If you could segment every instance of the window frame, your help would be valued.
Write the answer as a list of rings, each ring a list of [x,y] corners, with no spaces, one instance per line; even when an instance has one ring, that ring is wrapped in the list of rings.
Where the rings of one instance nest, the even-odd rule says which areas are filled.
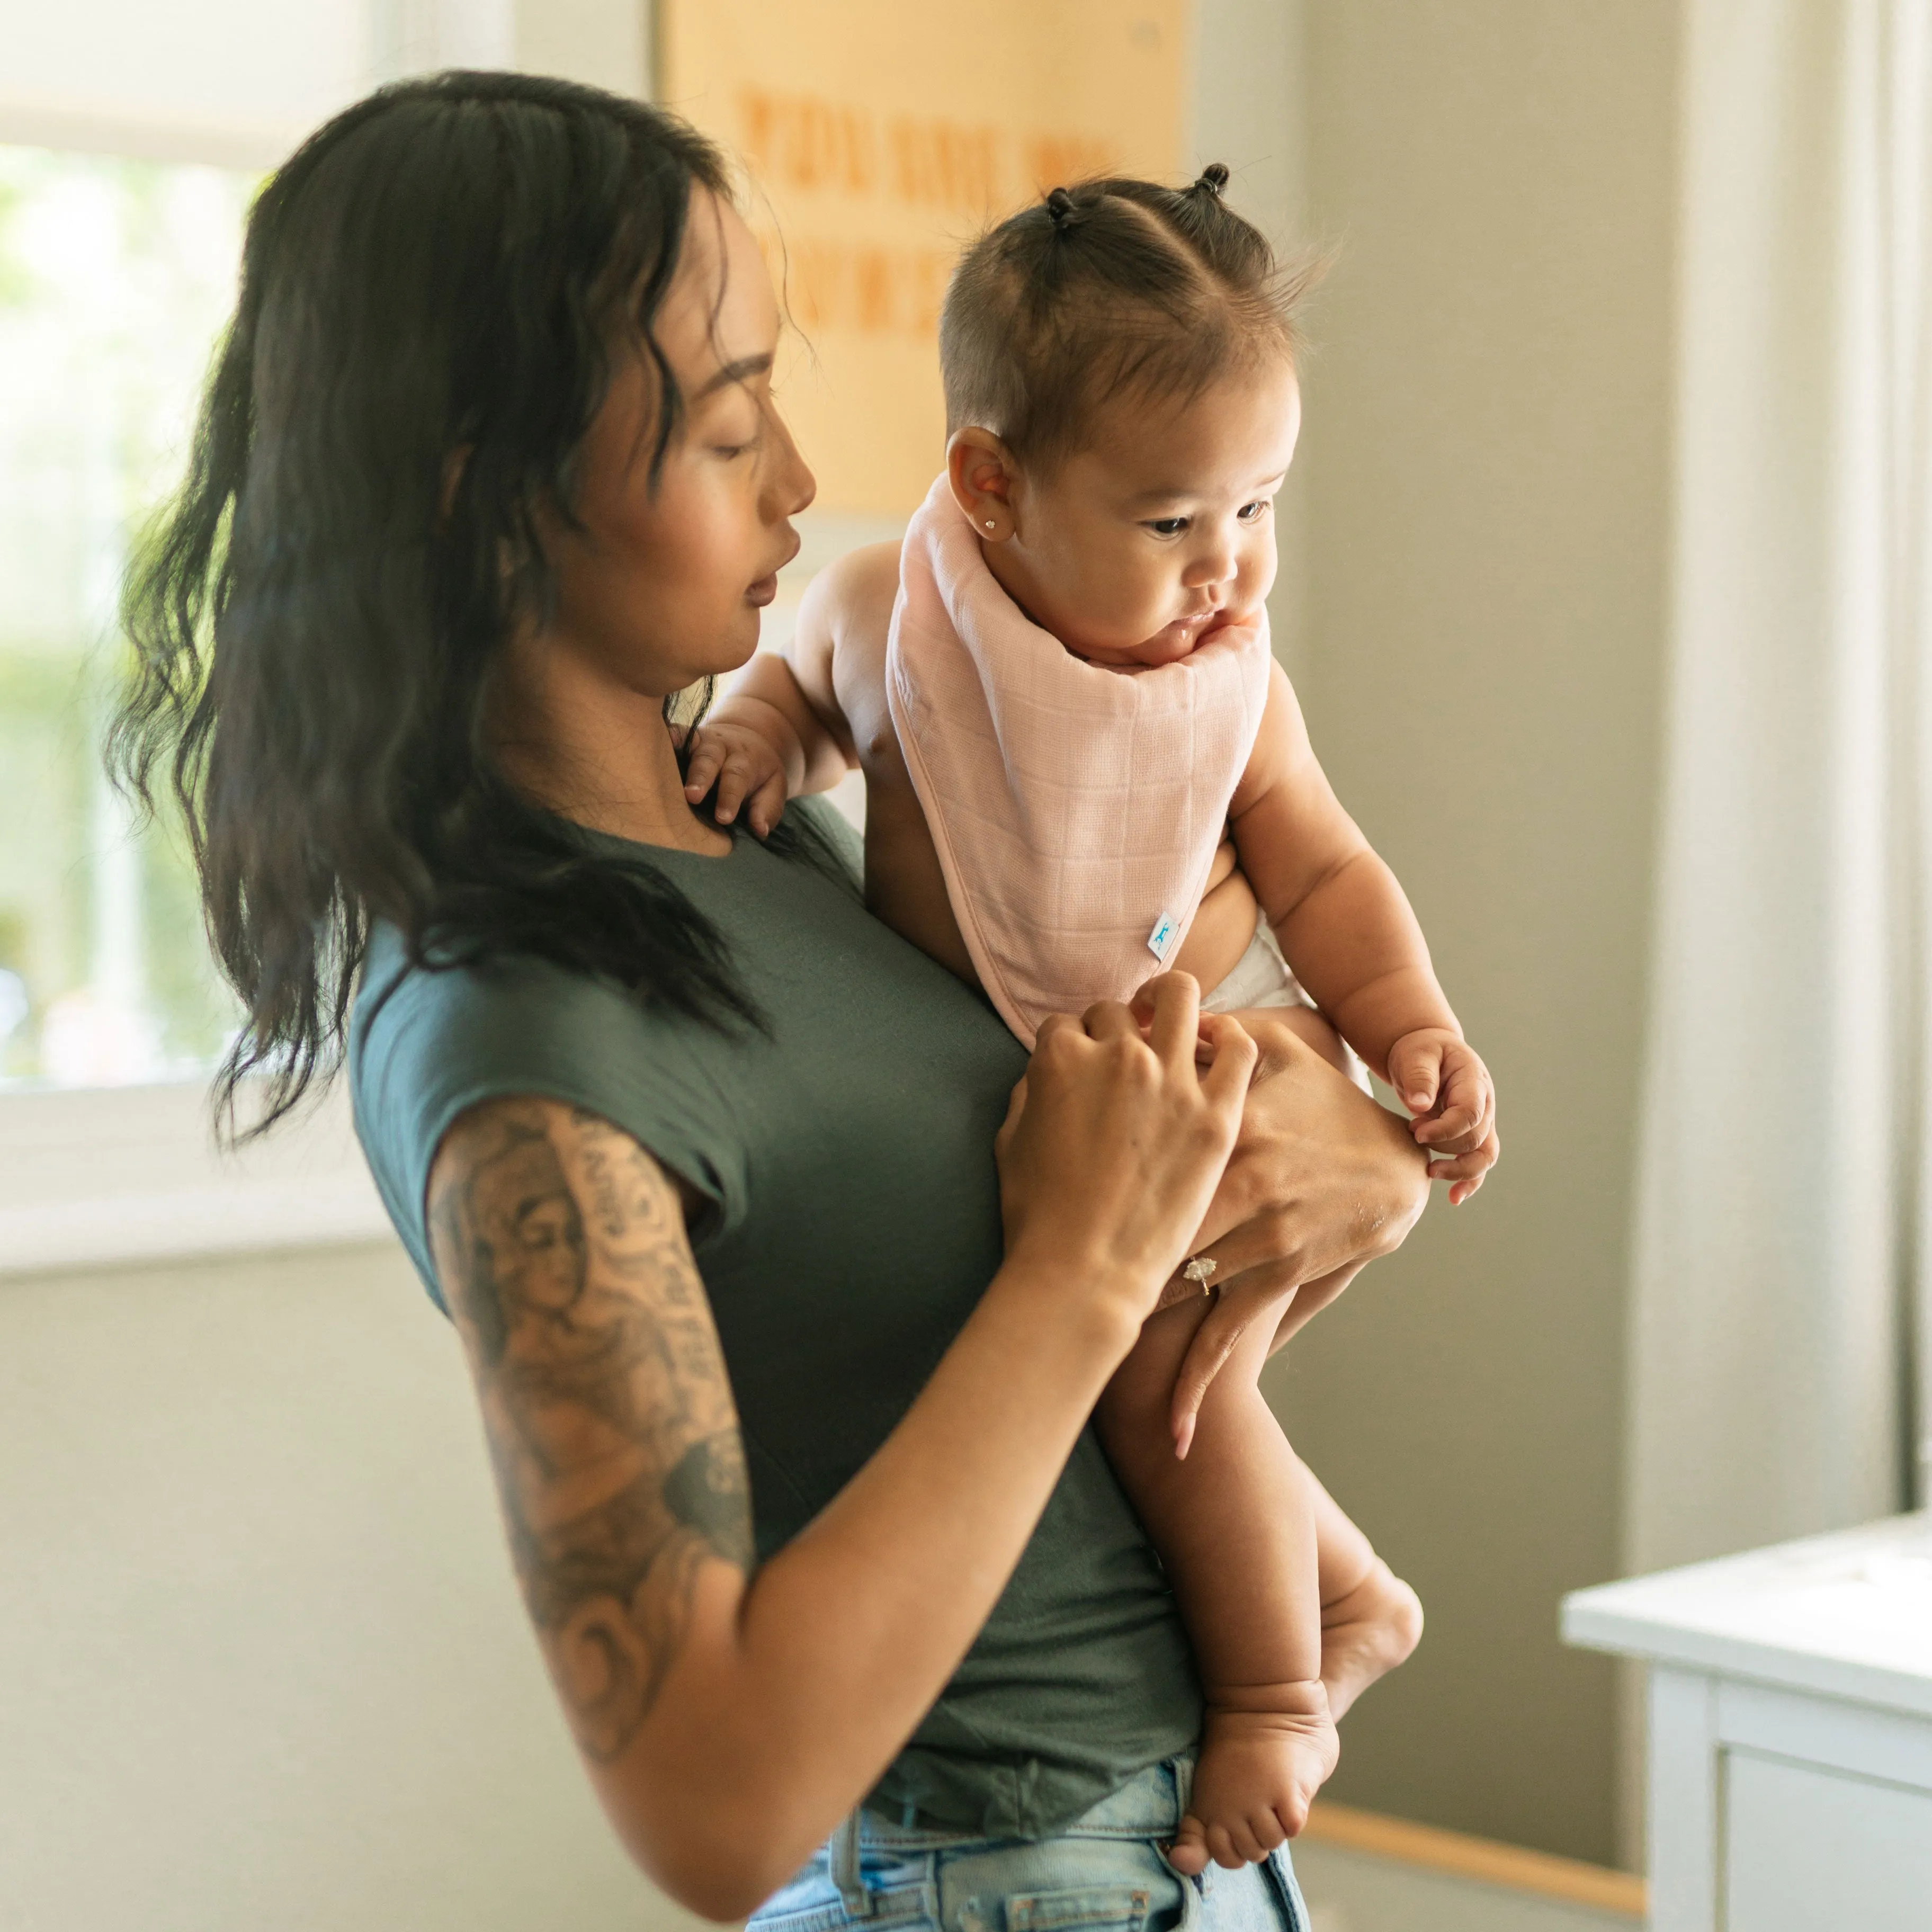
[[[218,1256],[392,1242],[394,1234],[354,1138],[344,1083],[255,1146],[234,1154],[218,1147],[208,1110],[207,1073],[155,1084],[67,1088],[32,1085],[0,1092],[0,1279],[130,1268]],[[0,95],[0,144],[266,172],[285,158],[307,130],[271,122],[177,117]]]

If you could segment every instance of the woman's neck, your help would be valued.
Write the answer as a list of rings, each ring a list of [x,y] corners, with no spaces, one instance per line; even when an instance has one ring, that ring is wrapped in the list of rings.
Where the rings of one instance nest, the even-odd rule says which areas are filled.
[[[683,796],[683,779],[659,698],[586,675],[581,662],[568,652],[519,652],[512,647],[496,706],[496,752],[506,778],[544,807],[582,826],[637,843],[722,857],[732,848],[730,836],[695,812]]]

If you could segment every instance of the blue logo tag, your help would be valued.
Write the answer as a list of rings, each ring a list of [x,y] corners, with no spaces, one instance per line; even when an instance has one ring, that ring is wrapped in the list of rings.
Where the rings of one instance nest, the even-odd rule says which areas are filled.
[[[1172,914],[1163,914],[1150,934],[1147,944],[1157,960],[1163,963],[1175,940],[1180,922],[1177,916]]]

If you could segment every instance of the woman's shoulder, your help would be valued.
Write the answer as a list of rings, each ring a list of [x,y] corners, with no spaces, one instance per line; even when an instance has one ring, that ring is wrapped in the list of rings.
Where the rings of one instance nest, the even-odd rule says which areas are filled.
[[[422,1208],[430,1170],[440,1143],[460,1116],[484,1102],[513,1096],[544,1098],[593,1112],[629,1133],[704,1197],[724,1207],[734,1192],[734,1137],[714,1075],[688,1028],[641,1004],[614,984],[537,958],[512,956],[471,964],[415,956],[400,931],[382,922],[372,928],[349,1030],[346,1065],[356,1130],[392,1220],[434,1294]]]
[[[434,948],[416,957],[398,928],[379,922],[371,931],[350,1020],[348,1071],[357,1084],[435,1065],[448,1072],[507,1058],[527,1066],[574,1040],[586,1021],[643,1014],[619,989],[588,974],[574,974],[540,958],[514,955],[470,962],[437,955]]]

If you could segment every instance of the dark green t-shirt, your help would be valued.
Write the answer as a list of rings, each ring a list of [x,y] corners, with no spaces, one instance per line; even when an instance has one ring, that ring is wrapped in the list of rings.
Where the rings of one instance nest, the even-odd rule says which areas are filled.
[[[642,1009],[610,985],[532,962],[409,974],[392,931],[374,935],[351,1034],[349,1065],[358,1131],[392,1220],[438,1302],[424,1227],[423,1196],[434,1150],[457,1115],[486,1096],[538,1094],[589,1108],[626,1130],[712,1204],[694,1239],[742,1425],[760,1558],[780,1548],[846,1484],[908,1408],[1001,1261],[993,1139],[1024,1055],[985,1001],[865,912],[851,882],[740,836],[722,860],[655,848],[649,854],[718,927],[769,1028],[721,1032],[669,1012]],[[1082,1436],[1012,1580],[960,1670],[868,1802],[886,1811],[972,1833],[1042,1838],[1059,1829],[1140,1769],[1193,1743],[1202,1708],[1190,1648],[1160,1566],[1090,1427]],[[845,860],[856,843],[836,814],[805,802]]]

